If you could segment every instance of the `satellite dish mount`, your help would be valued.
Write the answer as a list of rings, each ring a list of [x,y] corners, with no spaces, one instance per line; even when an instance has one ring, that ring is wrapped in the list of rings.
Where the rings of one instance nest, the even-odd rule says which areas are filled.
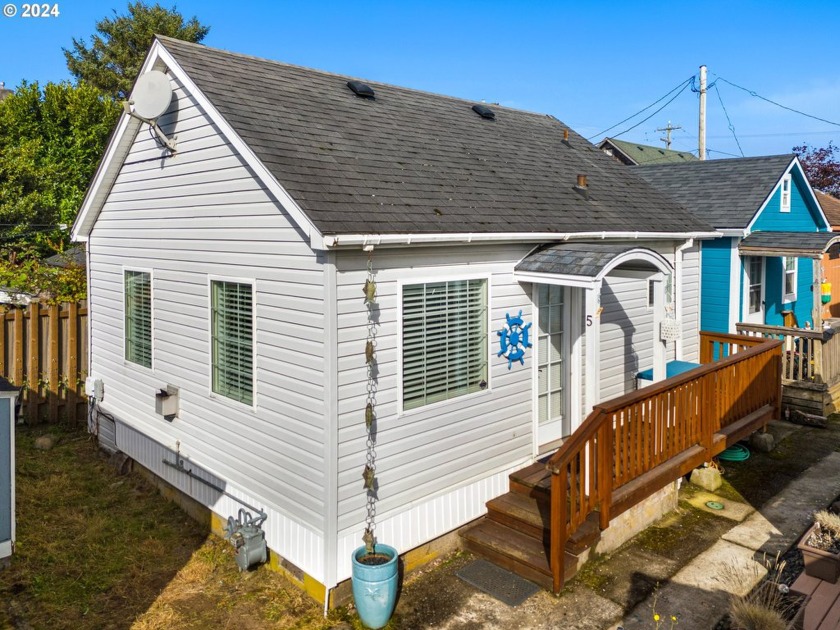
[[[124,110],[128,115],[148,124],[152,128],[161,144],[174,153],[176,149],[177,137],[168,138],[158,124],[157,119],[166,112],[172,102],[172,90],[168,76],[161,71],[153,70],[142,75],[138,78],[133,90],[131,99],[123,102]]]

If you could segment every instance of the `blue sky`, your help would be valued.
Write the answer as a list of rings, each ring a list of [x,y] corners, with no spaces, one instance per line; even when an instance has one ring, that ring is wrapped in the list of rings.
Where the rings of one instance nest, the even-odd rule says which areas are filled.
[[[710,82],[722,78],[792,108],[840,124],[840,46],[833,34],[840,30],[840,9],[835,0],[800,3],[770,1],[646,2],[623,1],[555,2],[448,1],[444,2],[325,2],[180,0],[177,9],[211,27],[207,45],[382,82],[552,114],[585,136],[593,136],[647,106],[708,65]],[[23,3],[15,0],[16,17],[0,17],[0,81],[13,88],[23,80],[45,82],[69,79],[61,48],[70,46],[73,37],[90,38],[96,21],[115,10],[124,14],[127,2],[65,0],[58,3],[59,17],[22,18]],[[708,143],[711,158],[782,153],[803,142],[818,146],[840,142],[840,127],[785,111],[719,80],[716,86],[741,145],[734,140],[715,89],[709,91]],[[688,88],[663,110],[620,138],[662,146],[657,128],[670,123],[684,128],[673,133],[673,148],[692,152],[697,147],[697,95]],[[655,111],[662,103],[611,131],[616,135]]]

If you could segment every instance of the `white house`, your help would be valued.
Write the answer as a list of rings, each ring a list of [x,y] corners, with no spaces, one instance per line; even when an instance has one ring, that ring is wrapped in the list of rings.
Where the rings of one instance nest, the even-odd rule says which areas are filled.
[[[348,78],[158,37],[141,72],[165,71],[175,95],[158,123],[165,137],[178,139],[174,152],[164,146],[145,122],[123,114],[74,227],[74,238],[87,243],[91,345],[89,374],[102,382],[95,423],[103,447],[119,450],[225,519],[247,504],[264,510],[267,545],[318,599],[350,575],[350,555],[365,528],[366,405],[372,399],[376,420],[376,537],[405,553],[484,514],[486,501],[506,491],[507,474],[526,465],[574,431],[593,403],[634,389],[637,371],[651,369],[658,380],[671,359],[698,361],[699,239],[717,235],[707,226],[552,117],[375,83],[348,85]],[[532,346],[499,334],[520,313]],[[177,394],[177,416],[167,419],[155,410],[166,387]],[[376,283],[375,305],[367,305],[363,289],[368,278]],[[369,376],[365,346],[372,336],[375,359]],[[660,321],[671,320],[672,333],[662,342]],[[502,340],[517,342],[499,357]]]

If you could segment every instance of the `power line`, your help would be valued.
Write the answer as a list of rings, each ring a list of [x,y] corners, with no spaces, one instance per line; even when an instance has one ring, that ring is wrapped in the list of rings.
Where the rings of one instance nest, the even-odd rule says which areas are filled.
[[[690,85],[688,80],[682,84],[682,88],[669,100],[661,107],[639,122],[618,134],[614,134],[613,138],[617,138],[625,134],[639,126],[660,112],[678,97]]]
[[[653,107],[677,90],[681,88],[684,90],[693,77],[683,81],[674,88],[651,104],[612,126],[586,139],[591,141],[591,140],[600,136],[634,118],[652,107]],[[653,114],[658,113],[659,110]]]
[[[728,113],[723,102],[719,89],[716,87],[716,81],[713,85],[724,113],[728,122],[728,126],[737,145],[742,158],[745,155],[736,134],[734,125],[732,123]]]
[[[736,84],[718,75],[718,79],[736,88],[746,92],[752,96],[760,99],[786,110],[829,124],[840,127],[840,123],[832,121],[809,114],[784,105],[760,95],[753,91]]]
[[[707,152],[720,153],[718,154],[726,155],[732,157],[738,158],[740,157],[744,157],[744,155],[738,155],[722,151],[707,148]]]

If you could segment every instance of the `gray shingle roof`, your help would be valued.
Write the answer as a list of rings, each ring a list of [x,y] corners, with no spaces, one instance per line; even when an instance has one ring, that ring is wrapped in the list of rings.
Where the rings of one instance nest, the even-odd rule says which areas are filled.
[[[565,274],[586,277],[595,277],[612,260],[630,249],[634,249],[637,245],[624,243],[604,243],[564,242],[546,246],[532,253],[526,257],[515,267],[516,271],[553,274]]]
[[[631,167],[653,185],[693,212],[696,216],[709,222],[716,228],[745,228],[794,158],[793,154],[770,156],[700,161],[681,164],[651,165]]]
[[[158,39],[323,234],[464,233],[620,231],[669,232],[710,231],[706,225],[572,131],[568,144],[563,142],[564,124],[551,117],[492,105],[496,120],[485,120],[471,110],[473,102],[367,81],[376,92],[376,100],[358,98],[346,87],[347,77],[236,54],[162,37]],[[589,176],[588,199],[573,187],[578,173]]]
[[[739,243],[739,250],[746,255],[760,255],[765,251],[769,255],[777,256],[784,255],[795,255],[806,257],[820,258],[836,238],[840,240],[840,234],[832,232],[789,232],[757,231],[750,234]]]

